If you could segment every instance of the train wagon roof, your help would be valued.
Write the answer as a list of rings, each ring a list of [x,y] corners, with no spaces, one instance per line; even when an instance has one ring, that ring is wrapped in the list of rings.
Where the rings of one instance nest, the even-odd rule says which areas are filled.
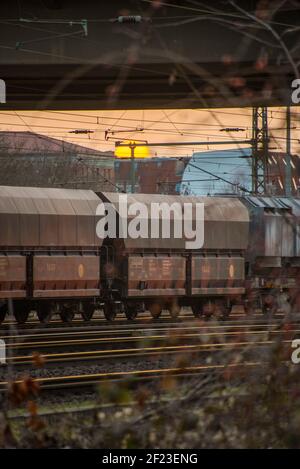
[[[248,211],[244,204],[237,198],[177,196],[154,194],[126,194],[128,206],[137,202],[144,204],[149,215],[151,212],[151,203],[165,203],[171,206],[175,203],[179,204],[181,208],[179,210],[183,216],[185,203],[191,203],[193,208],[192,213],[193,229],[196,225],[196,203],[204,203],[204,242],[203,249],[220,249],[233,250],[246,249],[248,242],[248,230],[249,220]],[[132,249],[147,249],[151,248],[168,250],[173,249],[185,249],[187,238],[183,236],[182,238],[175,238],[171,230],[171,236],[168,238],[163,238],[160,234],[160,238],[142,238],[132,239],[128,237],[124,239],[125,248]],[[99,195],[103,200],[112,203],[119,215],[120,213],[120,196],[124,194],[103,192]],[[164,215],[160,213],[160,220],[164,219]],[[128,217],[128,222],[135,217]],[[171,218],[175,216],[171,211]]]
[[[6,246],[25,247],[29,246],[36,247],[91,247],[100,246],[103,241],[96,236],[96,209],[99,203],[99,197],[91,190],[81,190],[46,188],[0,186],[0,246]]]
[[[239,198],[243,201],[246,201],[253,211],[259,211],[271,209],[278,213],[288,210],[291,213],[298,218],[300,217],[300,197],[275,196],[247,196],[249,195]]]
[[[248,201],[250,205],[256,208],[260,208],[283,209],[287,209],[291,208],[295,204],[299,204],[300,202],[293,198],[284,197],[276,196],[251,196],[245,195],[240,199]]]

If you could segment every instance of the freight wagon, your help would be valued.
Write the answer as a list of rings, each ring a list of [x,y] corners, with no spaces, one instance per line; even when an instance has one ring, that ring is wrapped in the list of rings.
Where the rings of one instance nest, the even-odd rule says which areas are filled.
[[[279,307],[299,309],[300,250],[299,233],[300,199],[256,197],[198,197],[134,194],[128,196],[128,204],[139,202],[147,206],[154,202],[183,207],[184,203],[204,203],[204,245],[198,249],[186,249],[186,237],[177,238],[172,228],[167,239],[160,234],[155,238],[136,238],[117,236],[98,238],[96,227],[101,217],[96,210],[103,202],[111,204],[119,221],[127,224],[119,205],[119,193],[96,193],[86,190],[4,187],[0,189],[0,322],[4,319],[10,308],[18,322],[25,322],[30,312],[35,310],[41,322],[47,322],[56,313],[63,321],[70,322],[76,313],[81,313],[84,320],[89,320],[96,309],[102,309],[106,318],[111,321],[120,313],[133,320],[140,310],[148,309],[153,317],[158,319],[163,309],[168,309],[172,317],[177,317],[182,306],[190,306],[196,317],[209,316],[227,317],[234,303],[243,303],[248,313],[259,307],[265,313],[274,314]],[[159,217],[162,224],[164,216],[163,212]]]

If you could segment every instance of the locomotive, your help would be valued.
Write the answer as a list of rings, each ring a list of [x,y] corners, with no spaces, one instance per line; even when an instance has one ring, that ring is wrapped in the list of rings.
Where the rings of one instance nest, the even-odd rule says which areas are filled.
[[[132,321],[141,310],[149,310],[153,318],[158,318],[164,308],[175,319],[183,306],[189,306],[196,317],[228,317],[233,304],[242,303],[247,314],[259,307],[266,314],[273,314],[284,304],[287,310],[299,311],[300,247],[299,230],[300,200],[296,198],[244,196],[201,197],[137,194],[127,194],[129,203],[141,202],[147,206],[153,202],[182,205],[187,202],[204,204],[204,243],[200,249],[187,249],[184,237],[178,238],[172,233],[167,239],[160,235],[151,239],[116,236],[99,238],[96,231],[98,220],[97,209],[100,203],[110,203],[119,219],[123,217],[119,204],[119,194],[84,190],[0,186],[0,323],[10,311],[18,323],[25,323],[30,312],[35,310],[40,322],[48,322],[54,314],[58,314],[63,322],[70,322],[76,313],[80,313],[85,321],[90,320],[97,309],[102,309],[106,319],[113,321],[119,312]]]

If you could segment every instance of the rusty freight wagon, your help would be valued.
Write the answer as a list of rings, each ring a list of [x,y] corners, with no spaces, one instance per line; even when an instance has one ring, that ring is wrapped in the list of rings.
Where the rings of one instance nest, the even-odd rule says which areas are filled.
[[[300,204],[300,199],[284,197],[265,197],[245,196],[242,200],[249,212],[250,222],[250,233],[249,244],[246,254],[246,290],[245,307],[249,313],[257,307],[265,313],[274,314],[279,308],[287,313],[293,310],[299,313],[300,305]]]
[[[48,321],[53,314],[59,314],[63,321],[71,321],[75,313],[80,313],[85,320],[90,320],[95,309],[101,308],[107,320],[113,320],[119,312],[134,320],[139,310],[149,310],[153,318],[158,318],[163,309],[168,309],[172,317],[177,317],[182,306],[190,306],[196,317],[213,315],[227,317],[233,303],[240,301],[244,303],[248,312],[259,307],[266,313],[273,313],[285,302],[285,308],[293,306],[298,312],[300,304],[300,247],[299,238],[300,200],[295,198],[239,197],[184,197],[153,194],[127,194],[126,203],[132,208],[142,204],[143,208],[137,220],[135,210],[124,212],[120,203],[121,194],[78,190],[8,187],[0,187],[0,322],[4,319],[10,307],[18,322],[25,322],[31,310],[35,310],[41,321]],[[116,219],[116,232],[100,236],[97,229],[99,222],[105,227],[106,212],[96,210],[107,202]],[[184,227],[186,203],[192,206],[189,217],[191,231],[201,235],[201,245],[191,247],[190,238]],[[133,221],[146,227],[147,235],[131,235],[129,228]],[[199,223],[197,204],[201,204],[203,224]],[[153,217],[151,210],[154,204],[160,207]],[[176,231],[178,219],[182,222],[181,232]]]
[[[175,210],[159,213],[161,227],[165,217],[174,222],[176,211],[184,213],[184,204],[189,203],[194,207],[196,203],[204,203],[204,245],[199,249],[186,249],[186,236],[175,238],[174,227],[171,222],[170,235],[166,238],[161,233],[155,238],[141,238],[133,239],[129,237],[104,240],[103,246],[107,248],[106,254],[108,258],[101,265],[110,267],[102,273],[103,287],[106,297],[106,316],[113,319],[123,307],[128,318],[134,318],[140,308],[147,308],[155,319],[159,316],[163,308],[168,309],[173,317],[177,316],[182,305],[191,306],[195,315],[219,313],[226,316],[230,309],[232,302],[243,295],[245,291],[245,251],[248,245],[248,234],[249,220],[248,211],[244,204],[236,198],[198,197],[187,197],[137,194],[131,195],[127,194],[128,205],[141,203],[146,207],[148,215],[151,211],[150,204],[155,203],[164,203]],[[111,203],[120,218],[119,194],[113,193],[99,193],[103,201]],[[120,222],[130,224],[130,217]],[[196,225],[194,210],[192,223]]]
[[[71,320],[76,311],[80,311],[85,319],[89,319],[95,308],[96,301],[100,295],[100,273],[99,252],[102,242],[96,235],[96,208],[100,200],[93,191],[15,187],[2,187],[0,189],[0,320],[3,320],[8,308],[7,300],[11,299],[15,317],[18,322],[25,322],[31,310],[36,310],[40,321],[47,321],[54,312],[59,313],[63,321]]]

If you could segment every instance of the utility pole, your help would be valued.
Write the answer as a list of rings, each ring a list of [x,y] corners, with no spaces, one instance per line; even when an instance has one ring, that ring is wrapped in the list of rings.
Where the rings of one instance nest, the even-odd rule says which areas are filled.
[[[268,122],[267,107],[253,107],[252,130],[252,191],[256,194],[265,194],[268,181],[268,145],[269,141],[268,132]]]
[[[291,116],[290,107],[289,105],[286,109],[286,156],[285,177],[285,195],[288,197],[292,196],[291,195]]]
[[[135,191],[135,152],[136,144],[131,142],[129,145],[131,152],[131,193],[133,194]]]

